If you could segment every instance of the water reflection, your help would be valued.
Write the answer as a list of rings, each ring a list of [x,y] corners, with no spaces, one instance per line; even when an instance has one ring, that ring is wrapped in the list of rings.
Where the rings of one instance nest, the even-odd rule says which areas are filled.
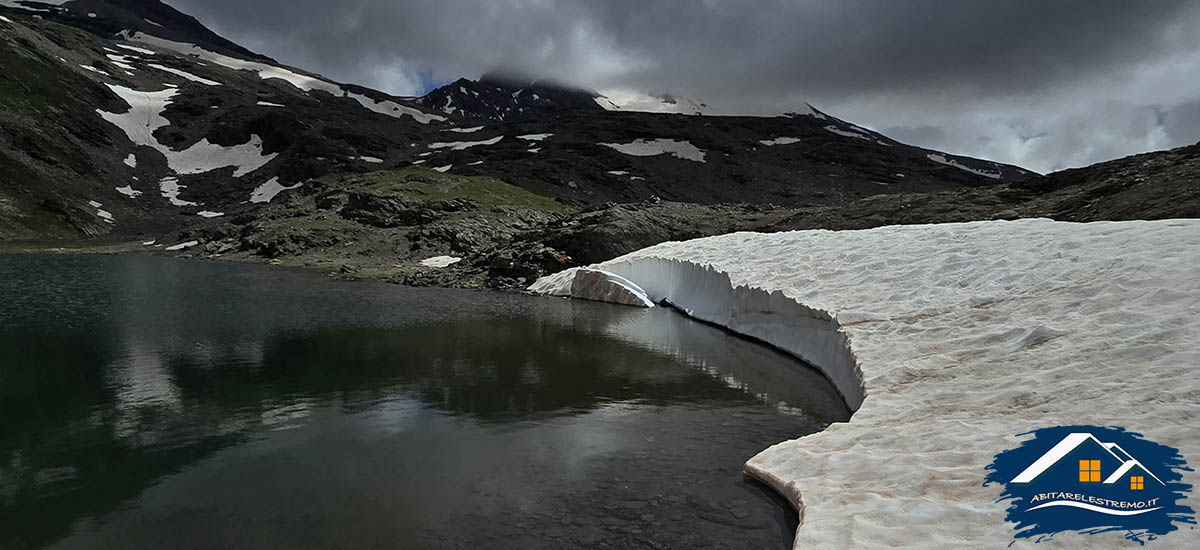
[[[704,547],[744,547],[749,540],[784,541],[786,528],[772,502],[736,477],[742,460],[765,445],[846,417],[825,380],[771,352],[661,310],[654,311],[478,292],[405,289],[387,285],[328,283],[308,274],[254,267],[148,258],[13,256],[0,261],[0,436],[0,547],[251,546],[255,547],[368,546],[406,547],[505,546],[517,534],[536,534],[525,545],[558,547],[696,540]],[[781,403],[794,414],[778,415]]]

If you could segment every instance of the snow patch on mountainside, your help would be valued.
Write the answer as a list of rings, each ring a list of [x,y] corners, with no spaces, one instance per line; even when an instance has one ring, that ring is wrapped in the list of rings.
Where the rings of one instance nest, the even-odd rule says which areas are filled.
[[[759,143],[766,146],[788,145],[801,142],[801,138],[787,137],[780,137],[768,140],[760,140]]]
[[[625,154],[633,156],[654,156],[664,154],[670,154],[678,158],[698,162],[705,162],[705,152],[686,141],[679,141],[671,139],[656,139],[648,141],[640,138],[626,144],[616,143],[600,143],[599,145],[611,148]]]
[[[272,177],[264,183],[253,190],[249,201],[252,203],[268,203],[280,193],[286,190],[294,189],[301,186],[299,183],[291,186],[286,186],[280,183],[278,177]]]
[[[346,96],[356,100],[363,107],[375,112],[396,118],[409,117],[422,124],[428,124],[434,121],[443,122],[447,120],[446,118],[438,115],[431,114],[387,100],[379,101],[374,100],[364,95],[351,92],[346,92]]]
[[[123,195],[131,198],[135,198],[141,195],[142,192],[134,189],[129,185],[121,187],[116,187],[115,190]]]
[[[238,59],[207,50],[194,44],[177,42],[138,32],[123,31],[122,36],[130,41],[143,43],[195,57],[235,70],[256,72],[261,79],[281,79],[304,91],[322,90],[337,96],[344,95],[340,86],[315,77],[302,74],[280,67],[259,62]]]
[[[444,268],[463,260],[459,257],[449,256],[444,255],[442,256],[437,256],[424,259],[419,262],[422,266],[436,268]]]
[[[666,300],[693,316],[760,339],[802,357],[827,373],[856,411],[848,423],[832,425],[825,431],[775,445],[749,460],[744,469],[788,497],[802,513],[795,548],[919,547],[931,543],[954,548],[993,548],[1013,541],[998,487],[980,485],[994,454],[1019,444],[1018,434],[1046,426],[1086,424],[1127,426],[1160,443],[1179,448],[1184,457],[1200,456],[1200,426],[1196,422],[1200,380],[1189,373],[1200,361],[1200,283],[1193,271],[1200,262],[1200,220],[1072,223],[1033,219],[1008,222],[892,226],[860,231],[802,231],[768,234],[740,233],[654,246],[589,268],[617,274],[641,288],[651,300]],[[1091,535],[1062,534],[1036,544],[1022,540],[1013,546],[1030,548],[1105,547],[1128,543],[1121,531]],[[538,280],[531,291],[602,298],[603,285],[574,285],[577,269]],[[1173,547],[1197,547],[1200,532],[1186,529],[1166,535]],[[857,383],[866,396],[855,406],[852,392]],[[1196,485],[1198,474],[1186,471],[1184,482]]]
[[[822,128],[829,132],[845,137],[849,137],[874,142],[880,145],[887,146],[892,146],[869,135],[866,130],[856,126],[849,125],[856,130],[843,130],[834,125],[828,125]]]
[[[960,169],[978,175],[994,179],[999,179],[1003,175],[998,171],[990,171],[977,169],[960,163],[956,160],[950,159],[943,155],[931,153],[927,155],[928,159],[935,162]]]
[[[261,137],[252,134],[250,141],[244,144],[228,147],[212,144],[206,138],[182,151],[175,151],[157,141],[152,134],[157,130],[170,124],[161,114],[179,91],[175,88],[149,92],[135,90],[116,85],[105,84],[131,107],[126,113],[112,113],[96,110],[101,117],[124,131],[134,144],[153,148],[163,154],[171,170],[177,174],[198,174],[225,167],[235,166],[234,177],[239,177],[258,169],[275,158],[277,154],[263,154]]]
[[[428,145],[428,149],[445,149],[457,151],[477,146],[484,146],[493,145],[501,141],[504,136],[500,135],[486,140],[476,141],[450,142],[435,142]]]
[[[185,71],[157,64],[152,63],[147,65],[155,69],[170,73],[190,81],[210,86],[217,86],[222,85],[218,82],[203,78],[192,74]]]

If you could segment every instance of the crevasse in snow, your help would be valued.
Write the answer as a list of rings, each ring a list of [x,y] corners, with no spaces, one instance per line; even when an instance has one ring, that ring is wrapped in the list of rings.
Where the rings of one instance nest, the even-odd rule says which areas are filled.
[[[1200,379],[1192,372],[1200,363],[1200,288],[1200,220],[1071,223],[1040,220],[886,227],[860,231],[805,231],[770,234],[738,233],[684,242],[664,243],[592,267],[621,275],[644,290],[652,300],[667,300],[690,314],[789,350],[827,372],[855,411],[850,421],[811,435],[773,445],[748,461],[744,469],[788,497],[801,513],[795,548],[857,548],[938,545],[957,548],[995,548],[1012,542],[1013,526],[1005,522],[999,487],[981,485],[992,456],[1019,443],[1019,434],[1047,426],[1083,424],[1122,426],[1179,450],[1194,465],[1200,454]],[[1121,532],[1061,535],[1035,545],[1023,539],[1012,546],[1029,548],[1106,547],[1128,543]],[[589,285],[573,286],[574,271],[541,279],[530,289],[555,294],[591,293]],[[1162,538],[1171,547],[1200,547],[1200,532],[1184,528]],[[863,399],[854,407],[855,380],[863,390]],[[1185,484],[1200,482],[1195,472],[1183,472]]]

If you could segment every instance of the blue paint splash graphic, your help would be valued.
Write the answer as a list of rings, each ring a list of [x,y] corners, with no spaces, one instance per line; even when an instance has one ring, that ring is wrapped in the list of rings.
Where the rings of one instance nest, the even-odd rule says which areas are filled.
[[[1030,539],[1037,543],[1051,539],[1057,534],[1070,531],[1087,534],[1124,530],[1126,539],[1143,545],[1179,529],[1181,525],[1195,526],[1194,511],[1184,503],[1193,486],[1182,482],[1183,473],[1191,471],[1177,449],[1146,440],[1139,434],[1121,428],[1079,425],[1044,428],[1018,435],[1033,435],[1017,447],[996,454],[983,486],[995,483],[1005,486],[999,502],[1009,501],[1005,520],[1016,525],[1014,539]],[[1013,481],[1024,473],[1020,483]],[[1086,437],[1071,434],[1091,434]]]

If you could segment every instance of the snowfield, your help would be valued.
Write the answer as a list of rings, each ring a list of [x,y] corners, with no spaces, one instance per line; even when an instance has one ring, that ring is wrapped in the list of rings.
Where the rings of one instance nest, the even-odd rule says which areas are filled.
[[[795,548],[860,548],[893,547],[1002,548],[1011,542],[1015,529],[1004,521],[1006,503],[997,503],[1002,487],[981,485],[993,456],[1020,443],[1017,434],[1048,426],[1082,424],[1121,426],[1178,449],[1194,469],[1200,459],[1200,323],[1200,220],[1069,223],[1037,219],[956,224],[896,226],[859,231],[802,231],[772,234],[740,233],[654,246],[589,268],[625,280],[617,289],[597,274],[580,283],[575,269],[541,279],[530,288],[536,292],[600,299],[640,292],[655,302],[667,300],[689,314],[764,341],[799,356],[826,373],[855,412],[849,422],[770,447],[748,461],[744,470],[787,496],[801,513]],[[1129,545],[1122,531],[1093,535],[1063,533],[1036,545],[1024,538],[1012,546],[1024,548],[1111,547]],[[1200,532],[1185,525],[1152,544],[1166,548],[1200,548]],[[1196,486],[1199,475],[1188,471],[1182,481]]]
[[[262,140],[256,135],[252,135],[250,141],[244,144],[228,147],[212,144],[204,139],[181,151],[175,151],[157,141],[153,134],[157,130],[171,123],[161,115],[178,91],[175,87],[151,92],[135,90],[116,85],[105,84],[129,105],[130,109],[124,113],[113,113],[97,110],[98,114],[105,120],[123,130],[134,144],[150,147],[163,154],[170,169],[177,174],[198,174],[225,167],[235,166],[234,177],[240,177],[260,168],[275,158],[278,154],[262,154]]]
[[[664,154],[670,154],[678,158],[698,162],[705,162],[705,152],[686,141],[678,141],[671,139],[656,139],[648,141],[641,139],[637,139],[632,142],[624,144],[616,143],[600,143],[599,145],[611,148],[626,155],[637,156],[654,156]]]

